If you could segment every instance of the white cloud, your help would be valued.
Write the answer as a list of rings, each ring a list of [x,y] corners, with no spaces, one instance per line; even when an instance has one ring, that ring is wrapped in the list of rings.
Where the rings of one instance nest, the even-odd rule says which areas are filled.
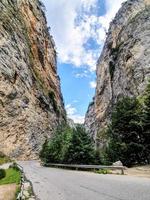
[[[73,113],[77,113],[75,112],[77,111],[76,108],[72,107],[72,105],[71,104],[67,104],[66,107],[67,114],[70,115],[68,116],[75,114]]]
[[[84,77],[88,78],[89,76],[89,71],[85,70],[83,72],[79,72],[74,74],[74,77],[77,78],[86,78]]]
[[[109,26],[110,23],[115,16],[117,12],[121,6],[122,3],[126,1],[127,0],[113,0],[113,3],[112,0],[105,0],[106,2],[106,9],[107,11],[105,15],[104,16],[100,16],[99,18],[99,22],[101,25],[103,30],[106,31],[108,30]]]
[[[95,14],[98,7],[98,0],[57,0],[59,1],[53,0],[50,1],[46,0],[42,0],[46,6],[48,21],[51,28],[52,34],[56,43],[59,61],[63,63],[69,63],[73,64],[78,67],[85,65],[90,71],[94,71],[96,68],[96,62],[100,54],[101,49],[105,39],[105,34],[108,29],[110,21],[111,21],[120,7],[122,2],[126,1],[124,0],[110,0],[106,0],[106,9],[107,11],[105,15],[100,17]],[[89,39],[93,39],[97,44],[98,46],[96,50],[91,49],[87,50],[85,46],[89,40]]]
[[[92,88],[96,88],[96,82],[95,81],[91,81],[90,84],[91,89]]]
[[[82,124],[84,123],[85,116],[77,115],[73,115],[70,117],[75,123]]]
[[[82,78],[87,77],[89,76],[85,73],[76,73],[75,76],[77,78]]]
[[[97,64],[96,63],[95,55],[96,54],[91,51],[86,51],[85,44],[94,33],[94,30],[96,19],[94,15],[89,15],[91,9],[94,8],[98,0],[61,0],[57,1],[55,0],[51,0],[49,3],[47,0],[43,0],[44,4],[46,5],[48,21],[51,28],[52,34],[56,43],[58,54],[59,61],[63,63],[69,63],[73,64],[78,67],[85,65],[87,65],[91,71],[92,69],[93,71],[93,65]]]
[[[76,107],[75,109],[71,104],[67,104],[66,107],[67,114],[69,118],[70,118],[76,123],[84,123],[84,116],[82,116],[78,114],[77,113]]]

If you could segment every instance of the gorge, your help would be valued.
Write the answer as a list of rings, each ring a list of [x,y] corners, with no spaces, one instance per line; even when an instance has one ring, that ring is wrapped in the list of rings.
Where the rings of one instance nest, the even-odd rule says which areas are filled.
[[[1,0],[0,5],[0,100],[0,151],[11,157],[19,159],[36,159],[43,144],[46,139],[50,139],[56,128],[60,125],[65,122],[67,118],[60,86],[60,79],[57,72],[57,55],[54,40],[47,25],[43,3],[37,0]],[[109,124],[112,111],[119,99],[124,96],[135,97],[142,95],[148,82],[150,75],[150,0],[129,0],[124,3],[114,19],[111,23],[101,55],[98,60],[96,73],[97,77],[96,84],[96,92],[92,102],[89,107],[85,117],[85,127],[96,143],[98,134]],[[102,140],[99,140],[100,145],[106,142]],[[71,120],[70,125],[74,126]]]

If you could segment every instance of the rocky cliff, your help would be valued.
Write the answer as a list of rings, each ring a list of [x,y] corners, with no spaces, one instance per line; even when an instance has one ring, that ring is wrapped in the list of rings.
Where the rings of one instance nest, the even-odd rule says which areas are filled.
[[[97,84],[95,98],[94,102],[90,106],[88,111],[86,115],[85,126],[95,138],[98,133],[109,123],[112,110],[115,104],[121,96],[136,96],[141,95],[144,90],[148,80],[150,77],[150,0],[129,0],[124,3],[113,21],[111,22],[107,37],[105,44],[97,65]]]
[[[52,133],[59,123],[65,120],[65,112],[60,87],[60,81],[57,72],[56,52],[54,42],[52,37],[49,33],[44,12],[44,8],[41,2],[37,0],[1,0],[0,3],[0,150],[6,154],[19,159],[30,159],[36,158],[43,142],[44,142],[46,137],[50,137]]]

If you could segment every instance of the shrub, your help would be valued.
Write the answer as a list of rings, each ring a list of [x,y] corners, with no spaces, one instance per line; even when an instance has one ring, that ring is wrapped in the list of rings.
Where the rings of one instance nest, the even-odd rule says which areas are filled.
[[[98,169],[100,170],[96,171],[96,173],[101,174],[111,174],[111,171],[106,169]]]
[[[0,152],[0,165],[5,164],[3,163],[11,162],[11,159],[4,154],[5,153]]]
[[[6,175],[6,173],[4,169],[0,169],[0,179],[3,179]]]
[[[18,168],[17,163],[14,162],[13,164],[8,167],[11,168],[17,171],[20,171],[19,166]]]
[[[55,93],[53,91],[49,91],[48,95],[50,100],[51,105],[52,104],[54,110],[58,115],[59,113],[59,111],[55,97]]]

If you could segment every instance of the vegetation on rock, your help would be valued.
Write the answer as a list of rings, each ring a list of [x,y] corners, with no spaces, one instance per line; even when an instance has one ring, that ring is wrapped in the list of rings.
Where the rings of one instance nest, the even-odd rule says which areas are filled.
[[[0,165],[2,165],[3,164],[11,161],[10,158],[5,155],[1,152],[0,153]]]
[[[59,114],[59,111],[55,97],[55,93],[53,91],[49,91],[48,95],[51,103],[55,112],[58,114]]]

